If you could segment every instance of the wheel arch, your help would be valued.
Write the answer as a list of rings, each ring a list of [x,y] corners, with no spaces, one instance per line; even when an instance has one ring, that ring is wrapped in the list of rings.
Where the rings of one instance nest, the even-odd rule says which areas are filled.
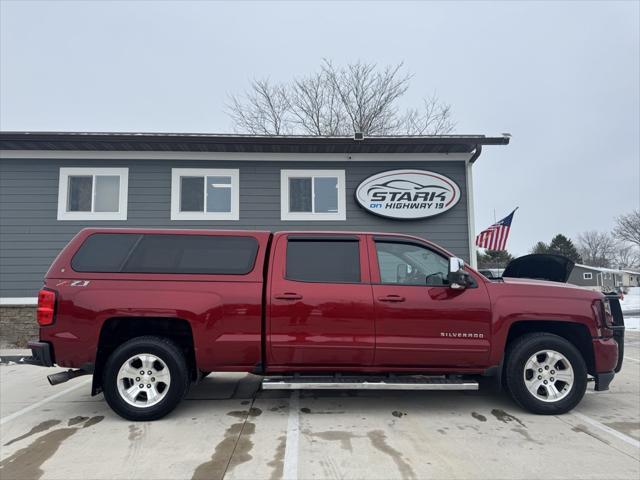
[[[105,363],[110,354],[122,343],[136,337],[154,335],[170,339],[177,345],[184,354],[188,366],[191,380],[197,379],[198,373],[195,356],[194,341],[191,324],[185,319],[174,317],[111,317],[104,322],[100,331],[97,351],[93,375],[92,389],[91,394],[96,395],[102,391],[102,377]]]
[[[500,364],[501,384],[505,386],[505,370],[504,365],[506,364],[510,346],[517,339],[529,333],[548,333],[557,335],[565,339],[574,345],[581,354],[587,366],[587,370],[589,374],[595,374],[595,360],[592,337],[587,326],[581,323],[575,322],[544,320],[520,320],[515,322],[510,326],[505,344],[502,360]]]

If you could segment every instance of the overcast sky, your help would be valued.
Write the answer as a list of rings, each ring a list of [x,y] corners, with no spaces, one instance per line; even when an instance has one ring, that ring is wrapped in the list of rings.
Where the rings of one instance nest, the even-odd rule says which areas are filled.
[[[549,241],[559,231],[575,238],[581,230],[610,230],[616,215],[640,207],[640,2],[456,2],[189,2],[1,1],[0,126],[2,130],[196,132],[230,132],[233,128],[223,108],[229,94],[241,92],[250,78],[268,76],[277,81],[316,70],[323,57],[340,64],[360,59],[383,64],[403,62],[414,77],[405,105],[418,104],[422,96],[434,93],[453,106],[458,133],[494,135],[509,131],[513,136],[510,146],[486,147],[474,169],[476,231],[488,225],[518,207],[508,248],[516,254],[526,253],[537,240]]]

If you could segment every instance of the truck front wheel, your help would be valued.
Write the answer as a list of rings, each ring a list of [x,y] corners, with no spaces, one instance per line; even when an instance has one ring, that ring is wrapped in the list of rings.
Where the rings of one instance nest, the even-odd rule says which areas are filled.
[[[189,384],[189,376],[186,361],[180,349],[168,339],[154,336],[145,336],[131,339],[118,347],[109,357],[105,365],[102,385],[105,399],[111,408],[123,418],[134,421],[147,421],[159,419],[166,415],[176,407],[188,390]]]
[[[566,413],[575,407],[584,396],[587,384],[587,367],[581,354],[575,346],[563,337],[547,333],[533,333],[517,338],[507,351],[506,374],[506,385],[513,399],[522,407],[534,413],[551,415]]]

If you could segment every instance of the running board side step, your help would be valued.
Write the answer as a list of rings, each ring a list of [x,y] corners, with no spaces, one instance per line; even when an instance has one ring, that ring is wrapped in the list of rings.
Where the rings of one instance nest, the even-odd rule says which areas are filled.
[[[289,376],[264,378],[262,382],[262,390],[303,390],[307,389],[330,390],[356,389],[361,390],[478,390],[479,386],[478,381],[456,378],[413,376],[384,376],[380,377],[370,376],[344,376]]]

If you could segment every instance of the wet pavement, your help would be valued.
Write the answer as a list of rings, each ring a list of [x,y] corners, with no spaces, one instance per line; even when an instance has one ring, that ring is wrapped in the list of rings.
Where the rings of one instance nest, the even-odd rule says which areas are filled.
[[[193,388],[185,401],[169,416],[157,422],[141,423],[125,421],[111,412],[101,396],[89,396],[89,377],[81,377],[55,387],[49,386],[44,375],[58,370],[22,365],[0,365],[0,479],[197,479],[360,478],[364,479],[489,478],[640,478],[640,332],[628,333],[623,371],[617,376],[608,392],[593,393],[593,383],[577,410],[562,416],[535,416],[520,409],[507,396],[486,385],[477,392],[308,391],[299,393],[259,390],[259,376],[215,373]]]

